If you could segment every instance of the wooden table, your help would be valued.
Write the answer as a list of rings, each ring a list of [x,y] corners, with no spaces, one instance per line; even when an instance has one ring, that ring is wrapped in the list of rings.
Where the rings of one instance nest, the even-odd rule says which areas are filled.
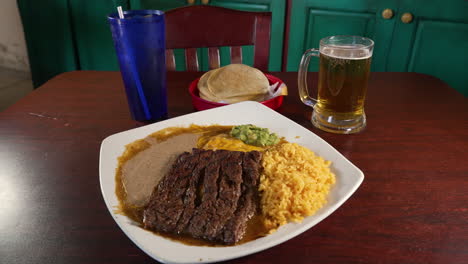
[[[413,73],[372,73],[366,106],[368,126],[362,133],[353,135],[337,135],[323,132],[313,127],[310,122],[311,109],[301,103],[297,94],[296,73],[275,73],[288,84],[290,93],[279,112],[314,132],[342,153],[364,172],[365,180],[359,189],[341,208],[310,230],[289,241],[268,250],[228,262],[236,263],[468,263],[468,99],[434,77]],[[36,90],[0,114],[0,263],[152,263],[152,259],[135,246],[119,229],[106,209],[100,190],[98,176],[99,148],[102,140],[110,134],[143,125],[130,119],[119,72],[72,72],[60,75]],[[174,117],[193,112],[187,86],[199,73],[169,73],[168,78],[170,116]],[[317,74],[311,74],[310,83],[316,82]]]

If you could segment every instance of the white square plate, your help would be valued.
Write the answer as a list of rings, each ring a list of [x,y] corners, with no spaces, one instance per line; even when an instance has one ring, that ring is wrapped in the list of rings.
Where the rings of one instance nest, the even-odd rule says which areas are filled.
[[[288,240],[311,228],[333,212],[351,196],[363,181],[364,176],[362,172],[329,144],[307,129],[278,113],[257,102],[243,102],[240,103],[194,113],[174,118],[112,135],[103,140],[100,153],[100,181],[102,193],[109,212],[122,230],[132,241],[146,253],[158,261],[169,263],[206,263],[226,260],[248,255],[272,247]],[[117,159],[124,151],[125,145],[164,128],[174,126],[188,126],[192,124],[209,125],[215,124],[228,125],[253,124],[260,127],[265,127],[290,141],[305,146],[332,163],[331,168],[336,175],[336,183],[332,188],[328,197],[328,202],[314,215],[307,217],[301,224],[291,223],[283,226],[275,233],[243,244],[229,247],[209,247],[191,246],[166,239],[143,229],[134,224],[128,217],[113,212],[119,204],[115,192],[115,170],[118,164]]]

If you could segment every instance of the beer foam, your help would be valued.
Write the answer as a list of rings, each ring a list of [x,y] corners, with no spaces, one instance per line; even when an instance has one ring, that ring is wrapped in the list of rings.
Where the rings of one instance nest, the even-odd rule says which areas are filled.
[[[351,60],[366,59],[371,57],[373,52],[369,50],[365,45],[360,44],[356,44],[354,45],[347,45],[333,46],[333,45],[321,47],[320,50],[321,53],[328,56],[340,59],[346,59]]]

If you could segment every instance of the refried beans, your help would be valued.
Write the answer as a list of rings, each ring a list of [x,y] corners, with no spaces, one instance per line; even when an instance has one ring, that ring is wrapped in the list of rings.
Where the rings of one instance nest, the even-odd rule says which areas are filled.
[[[138,153],[126,162],[122,167],[122,173],[121,178],[123,187],[126,193],[126,198],[125,203],[129,206],[143,207],[147,203],[154,188],[169,170],[172,163],[173,164],[177,156],[186,151],[190,152],[196,144],[199,135],[190,133],[186,133],[175,136],[161,142],[159,142],[153,138],[149,137],[145,140],[150,146],[144,150]]]

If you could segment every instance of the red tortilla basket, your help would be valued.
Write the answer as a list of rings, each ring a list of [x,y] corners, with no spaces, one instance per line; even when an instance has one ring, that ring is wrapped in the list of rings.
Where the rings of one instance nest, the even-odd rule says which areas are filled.
[[[228,104],[214,102],[205,100],[199,97],[199,92],[197,87],[200,77],[192,81],[189,87],[189,92],[192,98],[192,104],[196,110],[204,110],[214,108],[221,106],[227,105]],[[264,105],[274,110],[278,108],[282,105],[283,101],[283,96],[278,96],[268,100],[260,102]],[[278,88],[284,82],[273,75],[265,74],[270,84],[270,85],[274,84],[278,82],[279,83]]]

